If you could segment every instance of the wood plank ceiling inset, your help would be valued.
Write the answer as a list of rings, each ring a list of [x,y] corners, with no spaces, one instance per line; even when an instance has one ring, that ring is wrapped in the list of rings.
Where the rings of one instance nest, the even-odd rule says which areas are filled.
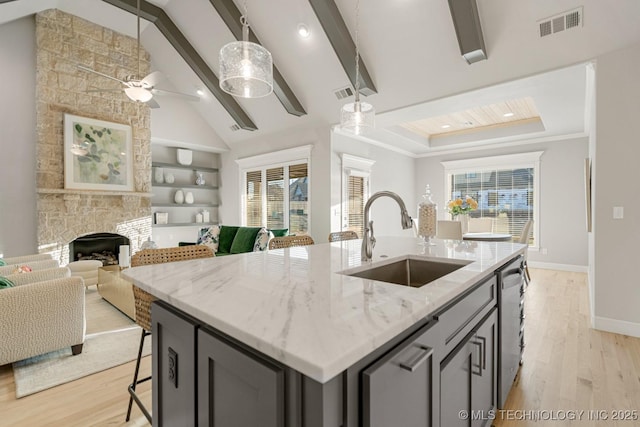
[[[399,125],[404,128],[425,138],[449,136],[476,130],[522,124],[540,119],[539,113],[532,98],[526,97],[473,108],[459,112],[402,123]],[[503,115],[513,112],[512,116],[507,117]]]

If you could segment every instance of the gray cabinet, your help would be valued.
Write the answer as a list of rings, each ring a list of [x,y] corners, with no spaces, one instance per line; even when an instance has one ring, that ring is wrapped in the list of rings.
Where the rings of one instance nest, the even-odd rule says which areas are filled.
[[[433,407],[433,397],[437,390],[434,381],[434,376],[438,372],[434,354],[434,350],[438,343],[436,322],[432,321],[362,372],[363,395],[363,427],[387,427],[391,426],[416,427],[432,426],[434,421]]]
[[[285,374],[283,369],[262,358],[257,357],[236,346],[215,332],[202,329],[198,331],[197,377],[198,400],[198,425],[220,427],[284,427],[285,395]]]
[[[497,392],[496,361],[497,337],[497,309],[493,309],[476,328],[475,327],[442,362],[440,366],[440,426],[444,427],[469,426],[482,426],[489,425],[490,411],[496,410]],[[465,411],[468,417],[460,417],[461,411]]]
[[[152,354],[152,418],[154,427],[171,426],[179,426],[186,427],[195,426],[196,400],[195,375],[196,370],[194,349],[196,344],[196,334],[198,326],[194,320],[173,309],[168,305],[162,302],[157,301],[152,304],[152,341],[153,345]]]

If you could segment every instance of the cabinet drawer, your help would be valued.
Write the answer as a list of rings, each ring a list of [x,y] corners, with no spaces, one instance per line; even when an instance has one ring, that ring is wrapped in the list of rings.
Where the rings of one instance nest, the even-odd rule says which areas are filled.
[[[449,307],[443,312],[436,315],[439,321],[441,330],[445,341],[445,346],[447,353],[460,342],[460,340],[475,326],[471,321],[478,315],[483,315],[489,312],[497,303],[497,280],[495,276],[491,276],[474,289],[467,294],[462,296],[460,300]]]

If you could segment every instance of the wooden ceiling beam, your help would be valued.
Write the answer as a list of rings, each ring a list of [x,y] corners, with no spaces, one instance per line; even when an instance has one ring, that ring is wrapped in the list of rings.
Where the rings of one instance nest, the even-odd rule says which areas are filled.
[[[233,97],[220,89],[219,80],[208,65],[165,12],[163,9],[146,1],[142,0],[140,14],[141,18],[153,23],[180,55],[231,116],[241,129],[254,131],[257,127]],[[137,0],[103,0],[103,1],[135,15],[137,14]]]
[[[356,77],[355,54],[356,50],[355,44],[334,0],[309,0],[310,3],[347,75],[355,89]],[[360,58],[359,64],[360,88],[360,93],[366,96],[378,93],[361,56]]]
[[[274,63],[273,69],[274,87],[274,93],[289,114],[297,116],[302,116],[307,114],[303,107],[277,68]],[[240,22],[241,13],[232,0],[210,0],[210,2],[224,22],[237,40],[242,40],[242,26]],[[250,26],[249,31],[249,41],[262,45]]]

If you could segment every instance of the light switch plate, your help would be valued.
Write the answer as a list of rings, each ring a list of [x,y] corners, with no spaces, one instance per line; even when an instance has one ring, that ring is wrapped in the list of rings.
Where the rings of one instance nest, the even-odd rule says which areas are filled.
[[[623,219],[624,215],[624,208],[619,206],[617,207],[613,207],[613,219]]]

